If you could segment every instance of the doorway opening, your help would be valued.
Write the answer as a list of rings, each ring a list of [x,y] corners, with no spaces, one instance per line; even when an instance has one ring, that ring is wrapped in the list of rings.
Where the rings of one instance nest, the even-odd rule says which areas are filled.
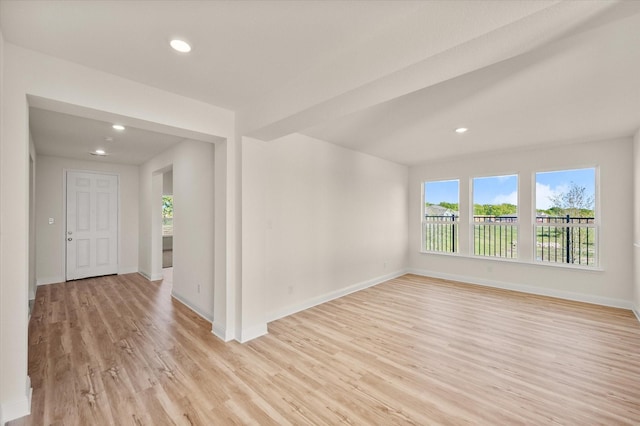
[[[173,185],[173,171],[171,170],[163,173],[162,217],[162,260],[163,276],[164,274],[164,270],[173,267],[173,216],[174,208]]]
[[[173,195],[163,195],[162,206],[163,228],[162,227],[163,245],[163,258],[162,267],[165,268],[173,267]]]

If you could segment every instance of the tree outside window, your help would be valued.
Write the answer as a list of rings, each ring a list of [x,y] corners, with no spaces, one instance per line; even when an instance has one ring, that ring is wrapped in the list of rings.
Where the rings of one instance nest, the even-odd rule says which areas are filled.
[[[173,195],[163,195],[162,200],[162,210],[163,236],[169,236],[173,235]]]

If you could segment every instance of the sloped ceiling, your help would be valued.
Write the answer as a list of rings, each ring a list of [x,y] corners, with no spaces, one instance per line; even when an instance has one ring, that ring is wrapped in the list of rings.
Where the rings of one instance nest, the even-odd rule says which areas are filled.
[[[550,143],[565,143],[628,135],[640,126],[640,58],[638,46],[640,2],[593,1],[571,2],[549,1],[283,1],[208,2],[204,1],[123,1],[43,2],[3,0],[0,4],[0,26],[8,42],[236,111],[240,132],[269,141],[294,131],[404,164],[413,164],[482,151],[507,149]],[[168,48],[168,39],[179,35],[193,44],[193,53],[179,56]],[[463,136],[454,133],[453,128],[463,125],[471,130]]]

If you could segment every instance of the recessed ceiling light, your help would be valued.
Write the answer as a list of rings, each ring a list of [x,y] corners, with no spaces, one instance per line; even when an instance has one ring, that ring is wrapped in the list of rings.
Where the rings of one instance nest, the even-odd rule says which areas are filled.
[[[106,150],[101,149],[97,149],[94,151],[90,152],[91,155],[96,156],[105,156],[109,155],[104,151]]]
[[[458,127],[460,128],[456,128],[455,131],[457,133],[462,134],[468,131],[468,128],[462,127]]]
[[[105,137],[104,139],[106,140],[104,141],[111,142],[113,141],[113,138],[111,137]]]
[[[95,149],[95,153],[99,155],[104,155],[105,153],[105,151],[101,149],[97,149],[96,151]]]
[[[126,128],[122,125],[118,124],[113,124],[112,128],[116,130],[121,131],[125,129]]]
[[[170,43],[171,47],[175,50],[182,53],[187,53],[191,51],[191,46],[186,42],[182,40],[178,39],[174,39],[170,41]]]

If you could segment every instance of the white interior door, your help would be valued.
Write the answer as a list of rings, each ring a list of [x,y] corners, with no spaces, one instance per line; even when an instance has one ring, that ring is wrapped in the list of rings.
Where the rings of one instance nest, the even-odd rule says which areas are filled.
[[[68,172],[67,174],[66,209],[66,280],[73,280],[89,277],[113,274],[118,273],[117,248],[118,224],[118,176],[86,172]]]

